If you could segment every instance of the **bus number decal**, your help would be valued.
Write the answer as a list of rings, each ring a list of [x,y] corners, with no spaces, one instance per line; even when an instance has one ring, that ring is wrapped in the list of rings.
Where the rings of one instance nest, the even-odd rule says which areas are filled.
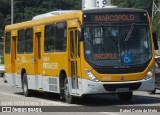
[[[51,61],[50,60],[50,58],[49,57],[45,57],[44,55],[43,60],[45,62]]]
[[[56,62],[51,62],[50,57],[45,57],[44,55],[43,60],[43,69],[58,69],[59,64]]]
[[[53,63],[45,62],[47,63],[43,63],[43,69],[58,69],[58,63]]]
[[[25,56],[22,56],[21,59],[21,63],[26,63],[26,59]]]
[[[102,79],[103,81],[107,81],[112,80],[112,77],[110,76],[103,76]]]

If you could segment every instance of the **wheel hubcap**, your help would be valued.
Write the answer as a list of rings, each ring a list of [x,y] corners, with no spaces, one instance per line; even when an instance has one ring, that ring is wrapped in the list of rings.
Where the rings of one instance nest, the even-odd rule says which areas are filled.
[[[68,82],[66,81],[65,86],[64,90],[65,88],[65,93],[66,97],[67,97],[71,96],[69,95],[69,91]]]

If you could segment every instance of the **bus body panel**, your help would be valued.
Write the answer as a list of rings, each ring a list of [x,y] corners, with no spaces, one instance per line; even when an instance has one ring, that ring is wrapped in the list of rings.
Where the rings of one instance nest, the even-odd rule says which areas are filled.
[[[130,74],[131,73],[125,74],[102,74],[95,71],[85,60],[86,59],[81,59],[83,60],[82,63],[82,69],[83,75],[82,75],[84,79],[88,79],[84,70],[84,68],[86,68],[92,72],[98,79],[99,81],[106,82],[117,82],[121,81],[121,82],[130,81],[134,81],[143,80],[147,74],[151,67],[155,67],[155,61],[153,57],[151,61],[148,66],[149,67],[146,67],[145,71],[137,73],[134,73]],[[122,80],[120,79],[121,75],[122,76],[125,78]]]
[[[90,94],[96,94],[113,93],[119,93],[123,92],[136,91],[134,90],[139,91],[153,91],[155,87],[154,84],[155,84],[155,80],[153,76],[151,79],[147,80],[132,81],[120,82],[98,82],[100,83],[89,81],[91,80],[83,79],[82,80],[82,84],[83,82],[82,87],[83,91],[82,93],[83,95]],[[140,82],[140,87],[138,87],[139,85]],[[126,87],[123,87],[124,86]]]
[[[79,39],[79,37],[83,37],[82,35],[78,36],[80,32],[82,34],[83,27],[81,30],[81,26],[84,24],[83,15],[83,11],[75,11],[77,12],[68,13],[42,19],[34,20],[6,26],[5,31],[8,32],[12,31],[11,44],[11,54],[4,54],[5,60],[5,70],[7,81],[13,85],[20,87],[22,86],[23,73],[26,72],[27,76],[28,84],[29,89],[41,91],[60,93],[61,87],[61,75],[60,77],[61,72],[65,72],[69,83],[69,87],[71,95],[77,96],[81,96],[87,94],[113,93],[126,92],[135,91],[133,90],[150,91],[154,89],[155,78],[153,75],[150,79],[146,79],[147,74],[154,65],[154,54],[153,41],[151,38],[152,46],[152,56],[150,61],[144,71],[136,73],[123,73],[125,74],[115,73],[111,74],[107,73],[101,73],[97,72],[95,68],[92,67],[90,63],[88,63],[85,57],[85,47],[83,38]],[[62,52],[54,50],[50,52],[44,51],[45,47],[45,31],[47,25],[55,25],[61,22],[66,22],[66,50]],[[29,53],[19,54],[16,50],[15,52],[16,47],[13,47],[13,44],[17,44],[18,41],[14,42],[14,38],[16,41],[18,38],[18,30],[25,29],[28,28],[33,28],[33,52]],[[87,75],[85,69],[88,69],[99,81],[97,82],[91,81]],[[15,32],[17,33],[14,36],[13,33]],[[14,62],[10,61],[14,60]],[[131,86],[137,87],[135,88]],[[150,32],[151,34],[151,27]]]

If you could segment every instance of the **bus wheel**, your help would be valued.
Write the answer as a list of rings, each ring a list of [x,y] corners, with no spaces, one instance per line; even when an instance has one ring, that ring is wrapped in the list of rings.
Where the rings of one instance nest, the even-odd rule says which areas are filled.
[[[120,93],[118,94],[120,101],[127,102],[129,102],[131,100],[133,93],[134,92],[123,92],[125,93]]]
[[[70,95],[69,86],[68,82],[67,77],[65,77],[64,82],[64,97],[66,102],[71,104],[72,102],[73,104],[73,96]]]
[[[27,74],[25,73],[23,76],[23,81],[22,86],[24,95],[27,97],[29,97],[31,94],[31,92],[28,88]]]
[[[147,92],[150,94],[155,94],[156,92],[156,88],[152,91]]]
[[[4,83],[7,83],[5,76],[3,76],[3,79]]]
[[[2,72],[1,74],[0,72],[0,77],[4,77],[4,72]]]

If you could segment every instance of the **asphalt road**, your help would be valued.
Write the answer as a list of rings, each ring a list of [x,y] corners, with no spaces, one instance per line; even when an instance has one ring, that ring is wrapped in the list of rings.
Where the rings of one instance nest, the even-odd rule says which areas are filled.
[[[101,114],[106,115],[122,115],[135,114],[135,112],[137,112],[142,115],[142,112],[151,112],[149,113],[145,113],[145,115],[147,114],[151,114],[156,111],[157,107],[158,108],[160,109],[160,90],[157,90],[156,94],[151,95],[146,92],[134,92],[134,95],[131,101],[127,103],[121,102],[116,95],[111,95],[107,94],[103,95],[98,95],[86,97],[85,99],[76,99],[75,103],[73,104],[68,104],[59,99],[59,96],[54,94],[46,93],[36,93],[31,97],[24,97],[23,94],[22,89],[11,86],[7,83],[4,83],[2,78],[0,78],[0,106],[3,107],[15,107],[40,107],[43,111],[43,109],[47,112],[47,111],[56,112],[56,114],[62,114],[58,112],[63,112],[63,114],[67,114],[68,115],[73,114],[75,115],[75,113],[67,113],[70,112],[81,112],[78,115],[91,113],[93,115]],[[158,115],[158,113],[154,113],[154,115]],[[49,114],[51,114],[50,113],[46,113]]]

